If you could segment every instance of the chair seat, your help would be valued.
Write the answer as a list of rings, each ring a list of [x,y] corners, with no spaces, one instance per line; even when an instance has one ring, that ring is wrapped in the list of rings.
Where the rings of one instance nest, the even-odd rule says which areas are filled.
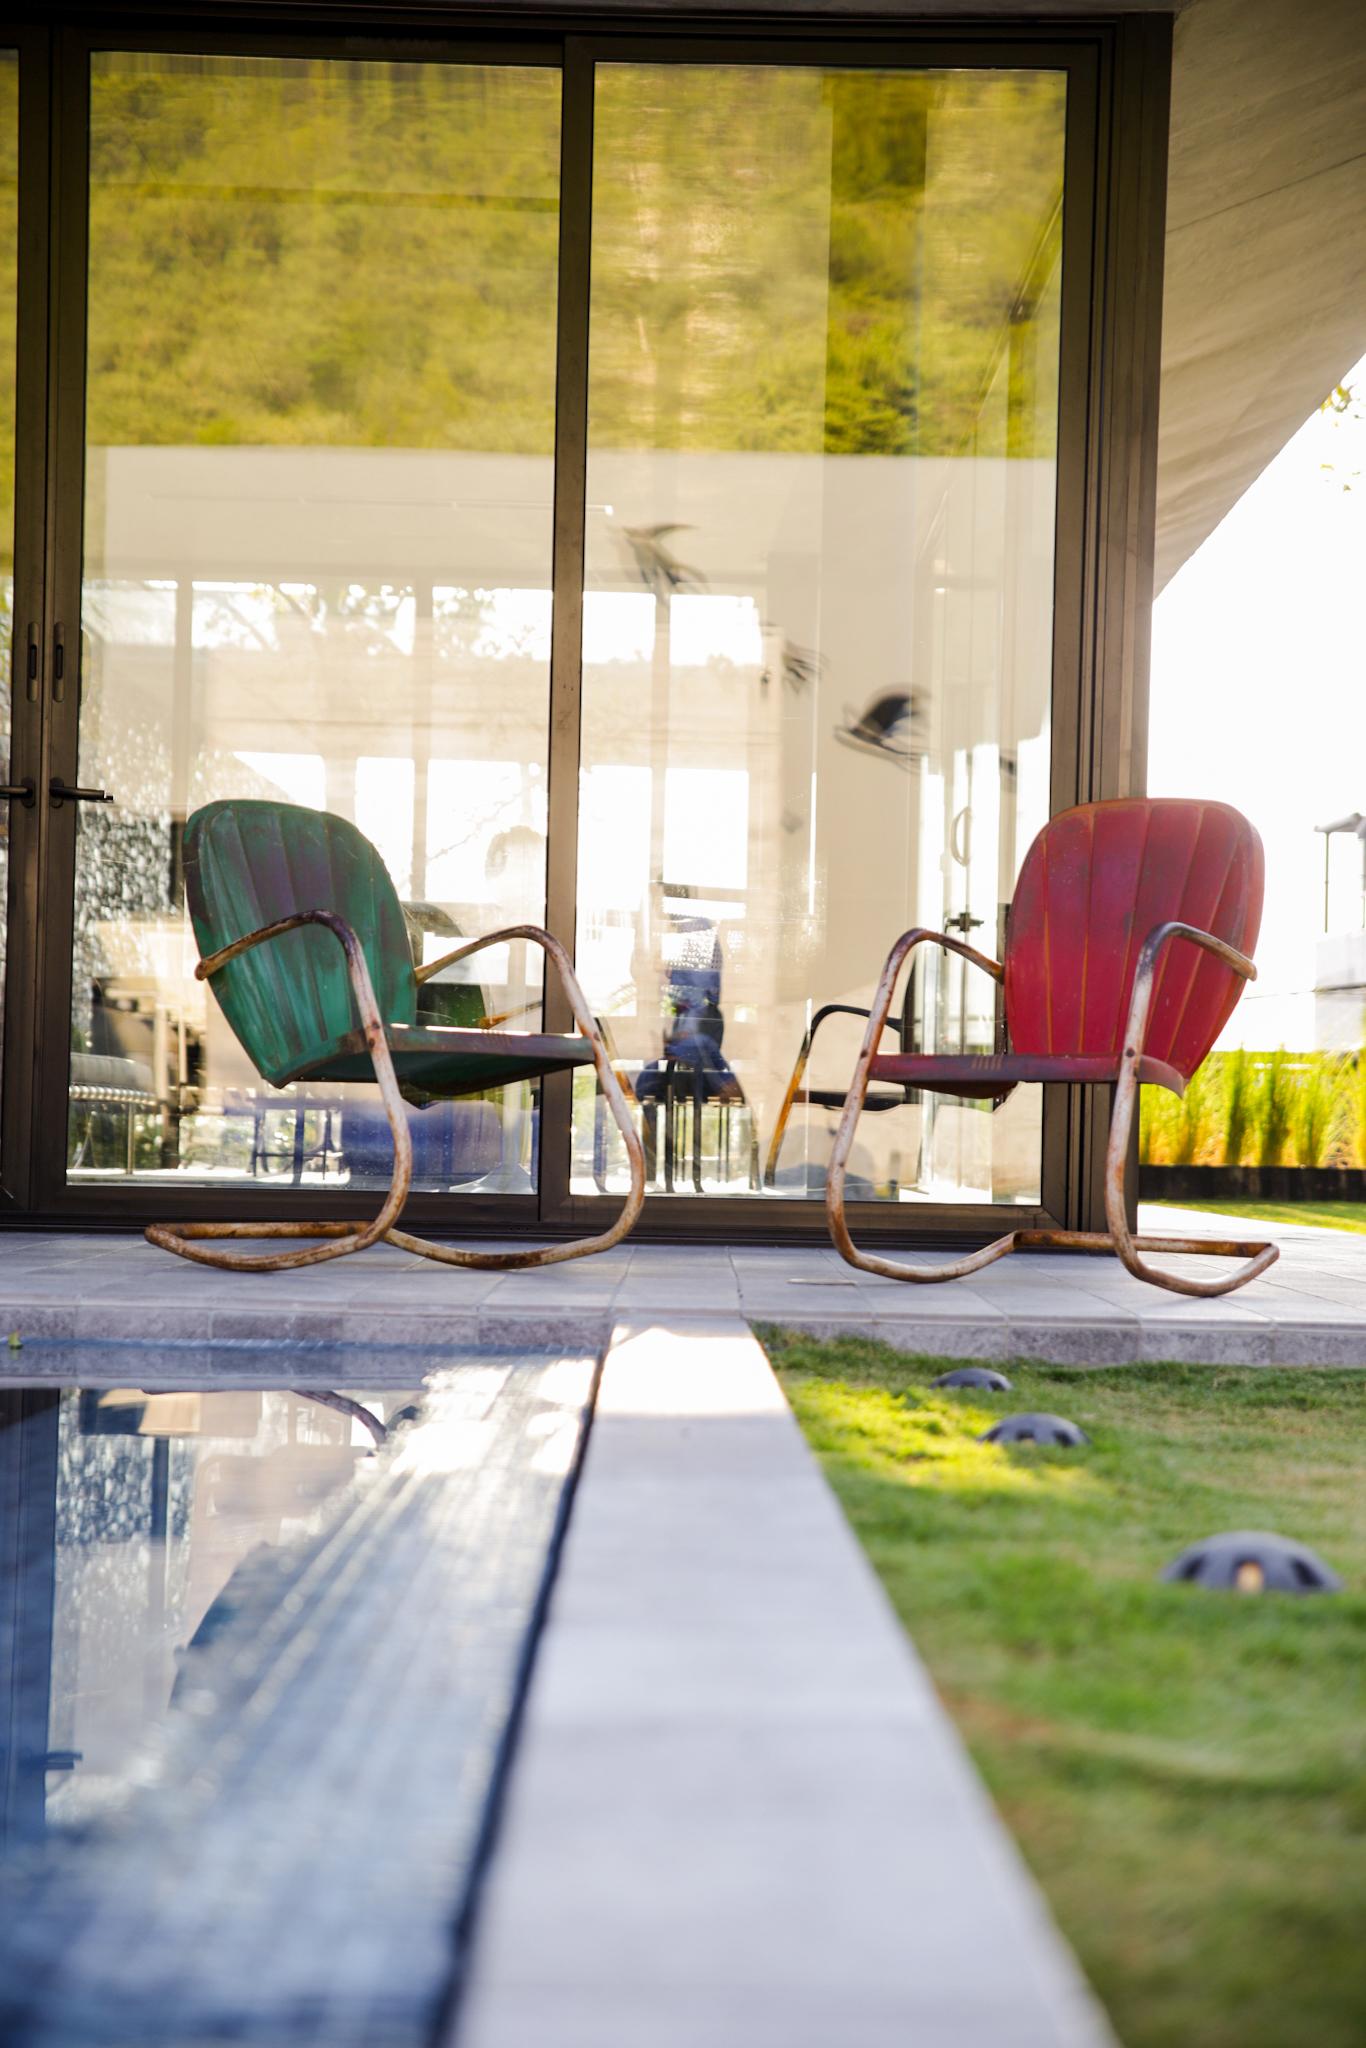
[[[846,1087],[842,1090],[832,1089],[800,1089],[792,1097],[792,1107],[805,1106],[836,1110],[844,1108],[848,1091]],[[863,1106],[864,1113],[875,1113],[905,1106],[905,1090],[898,1089],[895,1093],[868,1093]]]
[[[977,1099],[1002,1097],[1024,1082],[1113,1083],[1119,1078],[1120,1056],[1007,1053],[982,1055],[891,1054],[875,1057],[870,1067],[870,1079]],[[1146,1054],[1139,1059],[1139,1078],[1142,1083],[1160,1086],[1181,1097],[1186,1084],[1179,1070]]]
[[[416,1104],[462,1096],[593,1063],[593,1049],[582,1036],[477,1031],[442,1026],[386,1025],[386,1035],[401,1093]],[[363,1032],[355,1029],[311,1050],[305,1058],[283,1077],[270,1076],[277,1087],[298,1080],[374,1081],[373,1067]]]

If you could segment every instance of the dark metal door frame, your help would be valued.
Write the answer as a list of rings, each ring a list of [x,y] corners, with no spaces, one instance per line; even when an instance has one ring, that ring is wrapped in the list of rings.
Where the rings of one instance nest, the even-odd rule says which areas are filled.
[[[545,12],[509,28],[507,15],[456,8],[394,9],[381,30],[341,3],[332,14],[283,6],[254,14],[213,6],[145,11],[134,28],[123,8],[90,5],[50,32],[23,29],[19,446],[16,451],[16,620],[41,620],[41,703],[16,702],[16,769],[73,782],[77,764],[78,690],[54,691],[52,651],[57,625],[77,648],[83,523],[89,53],[100,48],[561,64],[563,85],[549,753],[547,924],[573,951],[575,917],[594,64],[615,59],[855,66],[1044,66],[1068,71],[1053,638],[1052,807],[1142,789],[1170,25],[1164,16],[992,28],[865,22],[650,20]],[[17,823],[12,886],[1,1215],[133,1226],[150,1215],[289,1215],[297,1205],[284,1190],[67,1185],[65,1168],[75,840],[72,805],[53,813],[44,801]],[[1105,1129],[1090,1090],[1046,1090],[1040,1206],[859,1204],[857,1227],[871,1238],[960,1239],[1016,1223],[1086,1227],[1095,1200]],[[417,1226],[447,1227],[457,1199],[462,1231],[567,1233],[593,1227],[616,1198],[569,1195],[569,1077],[558,1077],[543,1090],[540,1198],[414,1196],[409,1213]],[[822,1205],[799,1200],[693,1196],[647,1198],[644,1234],[780,1239],[824,1236]],[[373,1206],[373,1196],[307,1192],[310,1213],[355,1216]]]
[[[0,46],[19,52],[18,285],[15,343],[14,579],[11,663],[11,747],[4,769],[9,783],[32,780],[35,792],[45,786],[43,705],[48,647],[44,603],[53,562],[47,482],[50,470],[49,349],[52,286],[49,229],[51,118],[50,38],[31,26],[0,28]],[[3,1101],[0,1105],[0,1219],[22,1214],[34,1205],[37,1140],[33,1101],[42,899],[40,885],[47,830],[47,805],[8,800],[8,938],[6,947]]]

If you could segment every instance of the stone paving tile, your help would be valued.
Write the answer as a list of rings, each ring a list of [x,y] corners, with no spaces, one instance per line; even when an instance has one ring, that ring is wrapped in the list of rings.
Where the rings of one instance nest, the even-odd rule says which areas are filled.
[[[609,1301],[634,1284],[627,1275],[594,1272],[589,1261],[582,1266],[567,1265],[541,1271],[498,1273],[486,1276],[491,1283],[483,1291],[482,1300],[491,1307],[543,1305],[548,1293],[568,1301]],[[675,1276],[671,1284],[680,1287],[689,1284]]]
[[[1000,1289],[986,1297],[991,1307],[1011,1321],[1084,1321],[1122,1325],[1137,1324],[1141,1312],[1134,1304],[1094,1294],[1053,1289],[1047,1290],[1014,1290]]]
[[[339,1290],[337,1294],[315,1297],[319,1307],[425,1314],[473,1312],[489,1299],[502,1275],[471,1270],[438,1274],[434,1283],[415,1284],[409,1274],[387,1274],[373,1282]]]
[[[1003,1317],[996,1322],[955,1323],[925,1321],[907,1318],[874,1322],[871,1334],[894,1349],[904,1353],[958,1361],[1000,1363],[1016,1355],[1009,1325]]]
[[[548,1308],[540,1315],[531,1311],[478,1311],[473,1318],[476,1344],[525,1346],[531,1350],[557,1344],[600,1348],[610,1332],[613,1314],[610,1308],[577,1310]]]
[[[949,1293],[906,1287],[893,1292],[881,1292],[868,1299],[867,1306],[877,1320],[895,1320],[902,1318],[919,1323],[936,1324],[981,1324],[989,1327],[1002,1326],[1008,1319],[1008,1310],[997,1302],[965,1290],[965,1298],[958,1307]]]
[[[36,1327],[28,1315],[20,1314],[21,1326],[36,1335],[70,1334],[81,1339],[144,1339],[152,1343],[170,1337],[209,1337],[213,1318],[210,1309],[198,1309],[191,1303],[156,1305],[107,1300],[101,1303],[81,1303],[74,1309],[67,1332]]]
[[[742,1313],[759,1330],[781,1327],[823,1343],[833,1342],[842,1338],[872,1338],[878,1336],[878,1326],[873,1319],[857,1316],[835,1317],[767,1313],[747,1306]]]
[[[528,1273],[445,1268],[381,1244],[361,1255],[294,1272],[259,1275],[217,1272],[171,1258],[132,1234],[0,1233],[0,1324],[33,1335],[278,1336],[297,1331],[324,1340],[339,1315],[376,1331],[385,1317],[420,1336],[432,1323],[459,1329],[469,1341],[490,1341],[502,1317],[509,1336],[543,1343],[563,1329],[576,1342],[600,1342],[615,1310],[654,1315],[742,1313],[752,1319],[832,1335],[846,1330],[877,1335],[903,1351],[970,1359],[1052,1356],[1054,1363],[1111,1364],[1169,1356],[1214,1362],[1359,1362],[1352,1330],[1366,1330],[1366,1247],[1338,1232],[1298,1229],[1285,1233],[1283,1257],[1267,1276],[1233,1296],[1196,1301],[1146,1286],[1108,1257],[1016,1254],[965,1280],[926,1286],[895,1282],[850,1268],[829,1245],[784,1246],[629,1243],[599,1257]],[[1208,1277],[1214,1262],[1173,1258],[1172,1268]],[[943,1249],[916,1255],[939,1265],[955,1256]],[[1230,1226],[1206,1216],[1197,1221],[1208,1235]],[[1187,1217],[1163,1216],[1165,1228],[1186,1228]]]
[[[820,1319],[832,1317],[854,1322],[874,1319],[874,1310],[863,1305],[852,1295],[827,1294],[823,1291],[769,1288],[744,1291],[724,1305],[729,1309],[766,1322],[786,1324],[790,1321],[813,1316]],[[673,1306],[684,1309],[688,1303],[680,1301]]]
[[[229,1309],[215,1308],[210,1319],[210,1334],[217,1339],[248,1339],[281,1343],[342,1343],[348,1337],[348,1317],[343,1309],[336,1307],[303,1308],[291,1304],[274,1309],[238,1307]],[[174,1334],[170,1328],[159,1334]]]
[[[981,1285],[981,1276],[946,1283],[920,1283],[897,1281],[883,1276],[855,1273],[844,1267],[845,1285],[851,1281],[858,1299],[864,1303],[918,1303],[922,1312],[952,1311],[954,1303],[967,1312],[986,1309],[988,1302],[987,1291]],[[789,1275],[802,1276],[806,1269],[794,1264]],[[817,1276],[825,1283],[831,1277],[827,1272]]]
[[[1269,1324],[1242,1323],[1233,1320],[1196,1323],[1166,1318],[1161,1323],[1143,1324],[1139,1337],[1140,1362],[1221,1365],[1268,1365],[1274,1361],[1274,1332]]]
[[[1324,1319],[1310,1323],[1304,1321],[1274,1327],[1272,1337],[1272,1361],[1277,1364],[1331,1367],[1366,1367],[1366,1325],[1337,1323]]]
[[[1005,1355],[1026,1361],[1062,1365],[1125,1365],[1139,1362],[1140,1326],[1136,1319],[1129,1324],[1074,1321],[1050,1322],[1041,1319],[1037,1321],[1011,1321],[1009,1347]]]
[[[1316,1296],[1301,1298],[1295,1305],[1282,1311],[1266,1314],[1265,1319],[1275,1329],[1286,1329],[1296,1327],[1312,1328],[1322,1323],[1333,1323],[1366,1327],[1366,1317],[1357,1303],[1344,1302]]]
[[[0,1327],[7,1333],[13,1330],[25,1338],[57,1338],[74,1336],[78,1311],[71,1305],[60,1305],[53,1301],[27,1301],[13,1304],[0,1303]]]

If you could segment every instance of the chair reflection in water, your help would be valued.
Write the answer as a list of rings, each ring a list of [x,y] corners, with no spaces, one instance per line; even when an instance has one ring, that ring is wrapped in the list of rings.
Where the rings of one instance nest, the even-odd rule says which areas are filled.
[[[383,1238],[423,1257],[454,1265],[501,1269],[552,1264],[606,1249],[628,1234],[639,1212],[644,1190],[644,1157],[623,1094],[568,956],[542,928],[523,924],[465,942],[435,961],[417,967],[398,895],[379,854],[354,825],[324,812],[255,799],[210,803],[187,822],[184,860],[187,903],[201,957],[195,975],[208,981],[237,1040],[262,1076],[277,1088],[292,1083],[374,1081],[379,1088],[394,1150],[391,1183],[378,1214],[366,1224],[317,1220],[152,1225],[146,1233],[153,1244],[206,1264],[260,1270],[299,1267],[356,1252]],[[631,1183],[622,1212],[609,1230],[590,1238],[509,1252],[468,1251],[432,1244],[396,1227],[412,1182],[413,1150],[407,1107],[467,1096],[590,1064],[626,1147]],[[486,949],[517,940],[540,948],[557,972],[579,1036],[496,1031],[418,1022],[419,991],[439,973]],[[260,1258],[219,1249],[212,1239],[322,1239]]]

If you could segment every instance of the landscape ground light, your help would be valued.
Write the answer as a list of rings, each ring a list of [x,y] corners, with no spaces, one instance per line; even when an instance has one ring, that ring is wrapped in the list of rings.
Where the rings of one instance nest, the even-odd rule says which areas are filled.
[[[1018,1443],[1030,1442],[1042,1445],[1069,1447],[1088,1444],[1091,1440],[1078,1425],[1068,1419],[1053,1414],[1029,1412],[1007,1416],[978,1437],[979,1442]]]
[[[1311,1548],[1269,1531],[1236,1531],[1217,1534],[1191,1546],[1161,1572],[1164,1581],[1192,1582],[1212,1589],[1246,1592],[1278,1591],[1298,1594],[1341,1590],[1342,1580]]]

